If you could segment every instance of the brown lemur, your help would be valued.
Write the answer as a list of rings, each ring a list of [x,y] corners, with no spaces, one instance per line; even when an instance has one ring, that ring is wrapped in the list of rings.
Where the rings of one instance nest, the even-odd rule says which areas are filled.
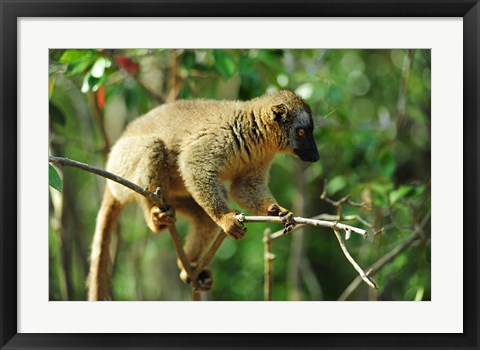
[[[230,182],[230,195],[242,207],[254,215],[277,215],[291,217],[291,213],[277,203],[268,188],[269,167],[276,152],[287,152],[307,162],[317,162],[319,156],[313,135],[313,122],[310,108],[303,99],[289,91],[279,91],[247,101],[180,100],[159,106],[131,123],[112,149],[106,166],[107,170],[154,192],[159,187],[167,205],[159,208],[146,198],[115,182],[107,180],[104,196],[98,216],[92,247],[88,287],[88,300],[109,300],[110,258],[109,254],[110,232],[123,206],[130,202],[137,202],[142,206],[147,225],[153,232],[159,232],[175,222],[175,211],[188,217],[192,223],[191,230],[186,239],[185,251],[193,266],[209,248],[220,228],[235,240],[244,237],[247,228],[236,218],[237,212],[231,209],[227,201],[228,190],[223,183]],[[205,291],[211,288],[213,281],[211,273],[207,270],[199,276],[205,280],[199,282]],[[186,280],[186,273],[182,270],[181,277]]]

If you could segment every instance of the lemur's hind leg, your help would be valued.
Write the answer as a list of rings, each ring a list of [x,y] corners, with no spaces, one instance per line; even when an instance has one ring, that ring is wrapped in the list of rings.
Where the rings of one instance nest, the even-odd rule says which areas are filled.
[[[165,147],[163,142],[155,136],[141,136],[137,137],[131,137],[122,139],[117,143],[112,151],[111,161],[108,165],[109,170],[118,175],[124,177],[138,185],[152,192],[156,192],[159,188],[163,201],[163,205],[159,207],[150,200],[118,184],[111,184],[116,195],[128,201],[136,201],[141,205],[147,226],[154,232],[160,232],[168,226],[175,224],[175,214],[174,209],[168,202],[168,191],[170,183],[169,179],[168,158],[168,152]]]
[[[171,201],[176,210],[189,218],[191,224],[184,247],[187,256],[194,269],[199,261],[212,245],[215,238],[220,231],[220,228],[191,197],[185,197],[180,199],[177,198]],[[198,275],[198,279],[197,290],[202,291],[209,291],[213,285],[213,274],[208,268],[204,268]],[[190,281],[185,270],[183,268],[182,263],[178,260],[178,265],[181,270],[180,277],[184,282],[189,283]]]

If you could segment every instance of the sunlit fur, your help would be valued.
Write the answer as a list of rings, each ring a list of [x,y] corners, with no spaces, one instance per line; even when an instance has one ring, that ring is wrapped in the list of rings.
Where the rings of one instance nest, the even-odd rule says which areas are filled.
[[[276,152],[286,152],[297,156],[300,143],[292,139],[291,131],[298,125],[297,117],[303,123],[312,116],[310,108],[301,98],[289,91],[282,91],[245,101],[180,100],[156,108],[131,123],[112,149],[106,169],[154,192],[159,186],[166,202],[174,206],[177,213],[187,216],[192,221],[192,228],[186,240],[185,249],[190,260],[195,263],[208,248],[220,228],[235,239],[243,238],[245,230],[226,200],[228,193],[225,183],[230,183],[230,195],[241,206],[254,215],[267,215],[269,206],[277,203],[268,188],[268,175],[271,162]],[[143,207],[146,223],[155,233],[165,228],[154,214],[153,203],[119,184],[108,181],[101,209],[98,216],[92,251],[89,281],[89,300],[108,300],[108,245],[112,223],[123,206],[129,202],[137,202]],[[307,149],[302,151],[312,153],[311,160],[318,160],[318,153],[316,149]]]

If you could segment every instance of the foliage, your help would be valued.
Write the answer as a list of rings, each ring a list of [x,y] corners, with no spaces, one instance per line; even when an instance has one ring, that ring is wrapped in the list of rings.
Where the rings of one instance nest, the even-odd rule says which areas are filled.
[[[322,213],[337,214],[337,209],[319,198],[327,178],[327,196],[335,200],[350,194],[351,201],[364,203],[363,207],[342,205],[342,215],[359,215],[374,227],[368,228],[359,220],[350,224],[369,229],[368,241],[354,235],[347,243],[350,251],[362,267],[367,268],[415,232],[421,232],[420,239],[385,266],[374,276],[380,287],[377,292],[363,285],[349,298],[359,300],[430,300],[430,99],[430,50],[289,50],[285,49],[195,50],[131,49],[111,50],[50,50],[50,152],[103,168],[108,151],[128,122],[164,101],[184,98],[249,99],[277,89],[290,89],[304,97],[314,112],[315,134],[321,157],[319,162],[307,165],[289,156],[279,154],[271,168],[270,188],[280,203],[300,216],[312,216]],[[51,196],[50,259],[50,300],[85,300],[85,280],[88,269],[88,254],[105,179],[75,169],[63,168],[63,206],[57,206],[55,196]],[[114,238],[113,296],[115,300],[189,300],[189,289],[179,281],[172,244],[167,234],[154,235],[144,226],[142,214],[136,207],[128,207],[122,215],[119,232]],[[336,300],[357,274],[345,259],[331,230],[309,228],[273,242],[274,262],[273,300]],[[225,240],[211,266],[215,274],[215,287],[209,298],[216,300],[263,300],[263,255],[262,232],[267,226],[275,230],[281,226],[248,223],[248,236],[242,241]],[[177,228],[185,235],[189,225],[181,219]],[[382,228],[384,232],[373,235]]]
[[[57,171],[53,166],[49,164],[49,185],[57,190],[61,192],[62,190],[63,185],[59,175]]]

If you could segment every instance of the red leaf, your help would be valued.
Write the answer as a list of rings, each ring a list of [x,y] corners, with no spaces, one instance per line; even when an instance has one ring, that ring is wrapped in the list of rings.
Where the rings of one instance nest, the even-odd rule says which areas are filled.
[[[135,62],[131,59],[125,56],[121,55],[118,55],[114,56],[115,63],[121,68],[125,70],[129,73],[134,73],[139,72],[140,68],[139,64]]]
[[[105,105],[105,90],[103,86],[100,86],[96,92],[95,91],[95,95],[97,102],[97,104],[100,109],[104,109]]]

